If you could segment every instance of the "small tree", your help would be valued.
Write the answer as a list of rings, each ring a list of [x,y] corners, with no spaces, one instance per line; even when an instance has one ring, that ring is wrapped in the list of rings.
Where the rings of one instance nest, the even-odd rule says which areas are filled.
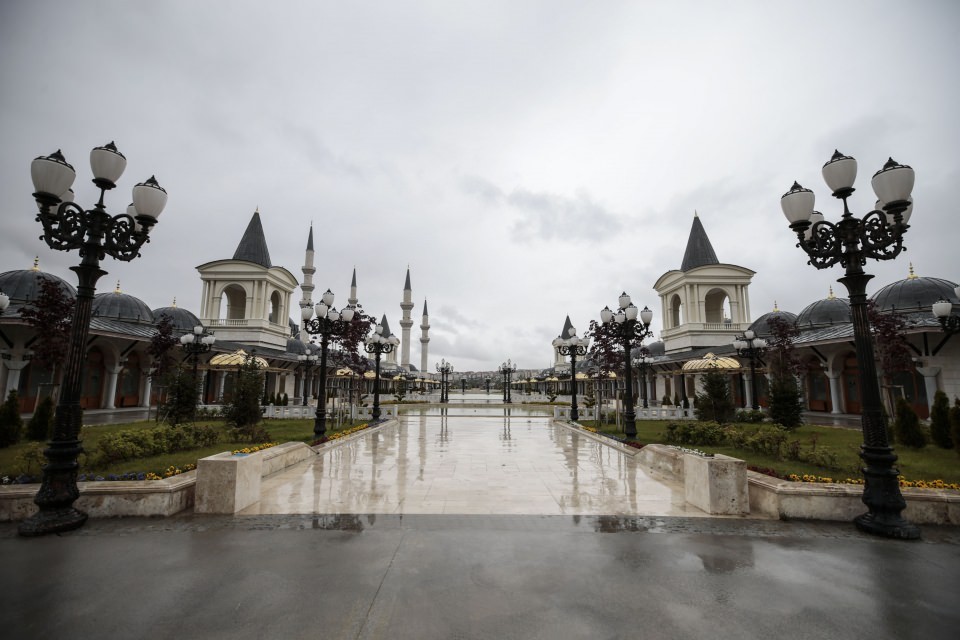
[[[71,326],[74,312],[75,302],[58,280],[38,274],[38,295],[36,299],[19,310],[19,315],[35,332],[36,339],[31,348],[33,352],[33,362],[50,371],[50,383],[56,380],[57,370],[63,363],[69,350]]]
[[[16,444],[20,441],[23,429],[23,422],[20,415],[18,394],[16,390],[11,390],[8,395],[7,399],[0,407],[0,448],[4,448]]]
[[[168,391],[165,399],[160,406],[160,413],[169,424],[174,425],[190,422],[193,416],[199,398],[198,387],[192,373],[180,365],[175,368],[169,370],[163,375],[163,380]]]
[[[910,405],[903,397],[897,400],[896,411],[896,420],[894,426],[897,443],[907,447],[920,449],[926,445],[926,437],[921,427],[919,419],[916,413]]]
[[[36,441],[43,441],[48,440],[51,436],[53,428],[55,412],[55,408],[53,400],[51,396],[45,396],[38,404],[34,412],[27,425],[27,436],[29,440]]]
[[[950,413],[950,407],[948,398],[943,391],[938,390],[935,394],[931,414],[931,421],[930,428],[932,441],[939,447],[947,449],[955,447],[951,436]]]
[[[771,332],[767,339],[767,353],[768,368],[771,378],[769,402],[769,409],[771,420],[789,430],[796,429],[802,422],[802,408],[800,390],[796,382],[796,376],[801,370],[800,360],[794,347],[794,340],[800,333],[794,324],[778,316],[773,316],[767,321]],[[754,394],[759,393],[759,389],[754,389]]]
[[[883,385],[888,391],[885,398],[889,406],[893,404],[889,391],[892,387],[892,378],[895,373],[913,370],[912,352],[905,336],[906,319],[901,315],[892,311],[883,311],[878,308],[873,300],[869,300],[867,309],[872,335],[877,364]]]
[[[244,362],[238,369],[233,396],[224,408],[225,421],[237,430],[239,436],[253,441],[263,441],[269,438],[269,434],[259,425],[262,417],[260,401],[264,382],[264,377],[255,356],[251,354],[246,357]]]
[[[699,421],[715,421],[719,423],[726,423],[731,421],[734,415],[734,406],[731,395],[727,374],[717,369],[711,369],[702,375],[701,382],[702,392],[696,395],[695,414]]]
[[[950,408],[949,419],[950,419],[951,439],[954,444],[954,448],[957,453],[960,454],[960,398],[955,398],[954,406]]]
[[[156,324],[156,332],[151,338],[147,351],[153,362],[154,369],[153,376],[160,379],[176,366],[173,348],[179,343],[179,339],[174,335],[174,326],[171,317],[164,313],[160,317]]]

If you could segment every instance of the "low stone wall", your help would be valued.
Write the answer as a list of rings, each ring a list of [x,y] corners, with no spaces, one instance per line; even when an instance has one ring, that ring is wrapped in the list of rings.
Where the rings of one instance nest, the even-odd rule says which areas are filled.
[[[169,516],[194,506],[195,496],[196,470],[166,479],[151,481],[107,481],[79,482],[80,497],[74,505],[92,517]],[[39,487],[38,483],[0,487],[0,521],[13,521],[25,519],[38,510],[33,501]]]

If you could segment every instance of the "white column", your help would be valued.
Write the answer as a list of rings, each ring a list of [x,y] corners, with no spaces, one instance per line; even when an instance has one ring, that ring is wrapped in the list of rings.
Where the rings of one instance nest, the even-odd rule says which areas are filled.
[[[916,371],[924,377],[924,382],[928,405],[928,409],[932,412],[932,408],[934,397],[938,389],[937,382],[937,377],[941,371],[940,367],[917,367]]]
[[[102,399],[101,406],[106,409],[114,409],[118,378],[118,374],[122,371],[123,366],[119,364],[111,367],[105,367],[108,374],[104,392],[104,396]]]
[[[834,414],[843,414],[842,397],[840,385],[840,379],[843,372],[825,372],[829,381],[832,408],[831,413]]]
[[[152,391],[152,380],[151,376],[144,374],[144,381],[142,385],[142,392],[140,398],[140,407],[150,407],[150,399]]]
[[[17,390],[19,386],[19,382],[22,369],[26,367],[29,361],[21,356],[12,357],[2,361],[4,366],[8,372],[3,397],[0,402],[5,402],[10,390]]]

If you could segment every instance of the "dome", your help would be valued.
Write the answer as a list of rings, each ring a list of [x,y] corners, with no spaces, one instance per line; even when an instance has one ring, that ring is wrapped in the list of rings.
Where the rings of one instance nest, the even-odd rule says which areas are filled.
[[[844,324],[852,322],[849,299],[835,297],[832,292],[828,298],[814,302],[802,310],[796,320],[797,329],[804,330],[818,328],[839,324]]]
[[[154,319],[152,311],[142,300],[131,295],[122,293],[118,289],[112,292],[97,294],[93,300],[91,317],[102,319],[153,325]]]
[[[159,321],[162,315],[169,316],[172,322],[174,330],[178,332],[191,332],[195,326],[202,324],[198,318],[188,310],[174,306],[153,309],[152,314],[156,322]]]
[[[10,298],[10,305],[4,315],[13,315],[18,313],[19,309],[29,302],[36,299],[39,295],[40,287],[39,279],[51,280],[59,283],[62,291],[71,299],[76,299],[76,291],[74,287],[58,276],[40,271],[37,267],[33,269],[10,271],[0,274],[0,290]]]
[[[651,356],[661,356],[665,354],[665,346],[663,341],[659,340],[648,345],[646,347]]]
[[[298,338],[291,337],[287,339],[286,352],[291,354],[300,355],[306,354],[307,350],[307,345],[305,344]]]
[[[948,280],[929,277],[919,277],[914,274],[911,265],[911,272],[908,278],[886,285],[869,298],[874,301],[879,310],[904,312],[919,311],[930,311],[931,305],[941,299],[958,303],[954,290],[957,284]]]
[[[793,325],[797,320],[797,315],[787,311],[783,311],[775,307],[774,310],[763,315],[756,320],[750,325],[749,329],[755,332],[756,336],[767,336],[771,335],[771,329],[769,325],[770,321],[774,318],[779,318]]]

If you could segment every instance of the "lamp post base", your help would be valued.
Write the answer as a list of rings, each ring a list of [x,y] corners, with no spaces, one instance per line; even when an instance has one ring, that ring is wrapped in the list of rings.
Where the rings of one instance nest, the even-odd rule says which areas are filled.
[[[854,524],[860,531],[874,535],[897,539],[910,540],[917,540],[921,537],[919,528],[906,520],[898,513],[886,513],[870,512],[854,518]]]
[[[26,537],[33,537],[70,531],[80,528],[86,521],[89,515],[72,507],[66,507],[52,510],[42,510],[23,521],[18,528],[19,535]]]

